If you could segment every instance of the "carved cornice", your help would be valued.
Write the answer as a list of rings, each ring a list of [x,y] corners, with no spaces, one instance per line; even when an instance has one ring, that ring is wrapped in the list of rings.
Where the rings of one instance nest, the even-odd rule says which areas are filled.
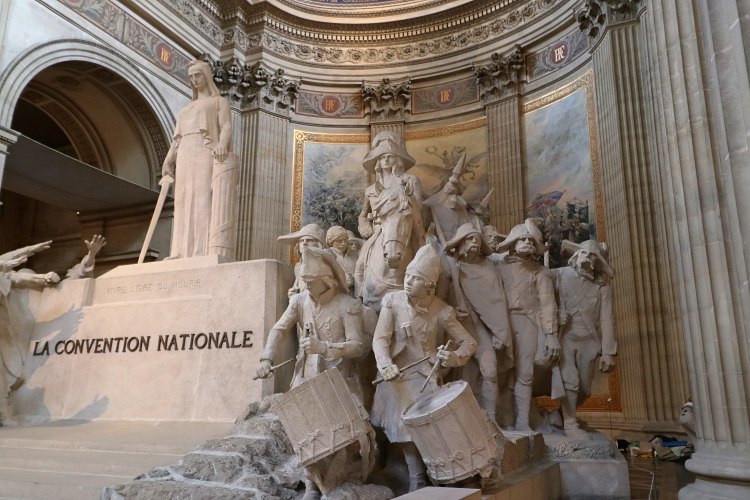
[[[300,82],[291,80],[285,77],[283,68],[271,72],[258,63],[251,65],[243,65],[235,58],[225,62],[213,61],[204,55],[204,59],[213,67],[213,78],[222,95],[228,97],[231,107],[241,110],[261,109],[288,117],[299,91]]]
[[[375,86],[367,84],[363,81],[362,88],[362,94],[366,109],[366,115],[369,114],[371,123],[386,122],[404,121],[407,113],[410,113],[411,87],[411,83],[410,79],[399,83],[392,83],[388,78],[384,78],[381,83]]]
[[[522,29],[531,22],[570,0],[476,0],[461,7],[437,14],[418,16],[390,23],[368,24],[340,24],[309,21],[282,11],[266,3],[251,5],[247,2],[228,1],[220,3],[215,0],[211,3],[220,13],[214,15],[206,5],[209,0],[167,0],[170,9],[201,32],[217,46],[223,49],[234,48],[246,53],[269,52],[285,59],[320,66],[395,66],[408,62],[425,61],[471,50]]]
[[[520,46],[516,46],[511,52],[505,55],[493,54],[491,63],[483,66],[474,65],[473,70],[479,84],[481,101],[486,105],[503,99],[510,96],[518,94],[521,81],[521,76],[524,72],[524,59]]]

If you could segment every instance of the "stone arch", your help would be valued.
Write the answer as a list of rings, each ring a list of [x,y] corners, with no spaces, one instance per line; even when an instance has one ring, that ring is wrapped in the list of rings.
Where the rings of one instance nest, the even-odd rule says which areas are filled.
[[[163,129],[170,136],[176,120],[165,100],[156,88],[133,63],[113,49],[97,43],[83,40],[67,39],[53,41],[33,47],[18,56],[8,67],[4,75],[0,79],[0,88],[7,88],[7,97],[0,105],[0,126],[9,128],[14,110],[22,92],[37,74],[54,64],[76,61],[90,62],[103,67],[119,75],[134,87],[147,102]]]

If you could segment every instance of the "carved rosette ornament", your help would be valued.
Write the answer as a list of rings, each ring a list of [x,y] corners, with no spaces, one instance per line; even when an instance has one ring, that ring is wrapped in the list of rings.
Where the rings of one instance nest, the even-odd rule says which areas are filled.
[[[410,79],[399,83],[392,83],[389,78],[384,78],[379,85],[370,85],[364,82],[362,85],[362,94],[366,109],[366,114],[369,114],[371,122],[389,122],[404,121],[406,114],[410,112],[411,90],[411,83]]]
[[[594,39],[603,33],[607,18],[604,5],[598,1],[587,1],[581,8],[576,11],[576,19],[579,24],[580,29],[587,34],[590,38]]]
[[[234,108],[244,110],[256,108],[283,115],[288,116],[299,92],[300,82],[293,81],[285,77],[283,69],[279,69],[274,72],[270,72],[258,63],[251,65],[242,64],[235,57],[227,62],[215,61],[205,58],[211,65],[213,69],[213,78],[222,95],[227,97]]]
[[[491,63],[484,66],[473,65],[473,69],[480,88],[480,98],[485,105],[498,101],[510,96],[518,94],[524,69],[524,60],[520,46],[516,46],[510,53],[502,56],[497,53],[493,54]]]

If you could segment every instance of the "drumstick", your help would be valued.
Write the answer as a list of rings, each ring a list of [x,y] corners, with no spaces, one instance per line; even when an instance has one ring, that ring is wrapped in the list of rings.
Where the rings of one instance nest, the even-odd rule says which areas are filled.
[[[435,374],[441,363],[441,361],[436,358],[436,362],[427,378],[418,393],[422,393],[425,389],[429,381],[433,376]],[[450,338],[442,349],[438,349],[438,353],[444,351],[448,350],[452,343]]]
[[[272,372],[283,366],[284,366],[296,360],[296,357],[295,357],[278,364],[271,367],[270,370]],[[253,376],[252,380],[256,380],[261,377],[259,377],[257,375]]]
[[[402,372],[415,366],[429,359],[429,355],[419,360],[406,365],[403,368],[399,368],[399,372]],[[384,381],[383,377],[379,377],[371,383],[373,384],[371,385],[375,386]]]

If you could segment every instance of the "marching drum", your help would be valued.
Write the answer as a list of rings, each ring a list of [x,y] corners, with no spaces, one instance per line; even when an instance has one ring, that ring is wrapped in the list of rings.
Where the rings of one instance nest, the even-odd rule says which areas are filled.
[[[303,466],[307,466],[316,462],[353,443],[367,438],[368,433],[373,431],[366,412],[359,401],[352,393],[338,369],[333,368],[293,388],[283,395],[275,405],[273,409],[278,416]]]
[[[423,396],[406,408],[403,414],[402,419],[422,457],[430,477],[436,484],[454,483],[477,474],[486,477],[490,475],[499,452],[496,437],[497,433],[490,424],[488,415],[481,409],[466,381],[455,381],[447,384]]]

